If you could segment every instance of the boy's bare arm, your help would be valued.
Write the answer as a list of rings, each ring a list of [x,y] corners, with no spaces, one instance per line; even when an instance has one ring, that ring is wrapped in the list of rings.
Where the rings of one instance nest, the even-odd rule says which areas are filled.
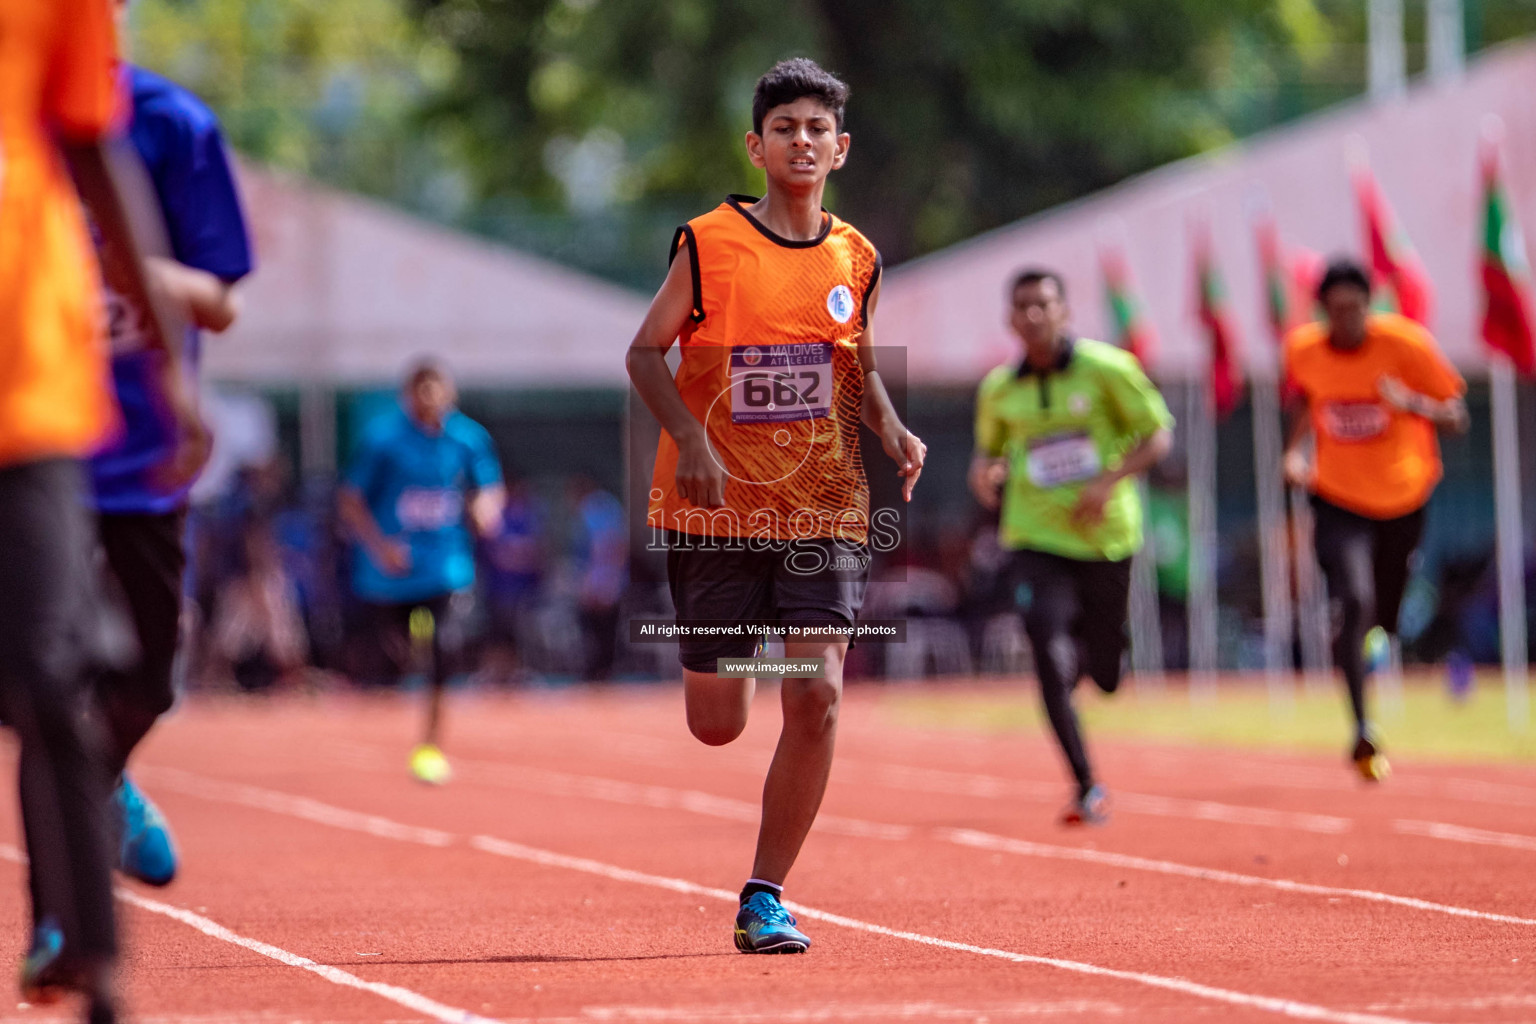
[[[209,272],[161,257],[146,257],[150,284],[186,318],[199,328],[215,332],[222,332],[231,326],[238,316],[240,308],[234,285]]]
[[[858,342],[859,359],[865,376],[862,415],[862,422],[880,437],[884,450],[898,465],[898,475],[904,478],[903,499],[908,502],[922,470],[926,455],[926,446],[917,436],[906,429],[895,409],[879,375],[874,348],[873,318],[882,286],[877,282],[867,304],[867,320]]]
[[[664,357],[685,326],[693,308],[691,268],[693,256],[691,248],[684,246],[678,253],[637,334],[632,341],[626,357],[626,367],[638,394],[678,447],[677,489],[680,497],[696,506],[708,508],[723,506],[727,474],[711,452],[705,428],[683,401]]]
[[[211,450],[211,437],[198,412],[195,397],[182,370],[181,340],[176,318],[153,285],[144,261],[147,239],[142,239],[125,207],[123,182],[105,143],[60,142],[60,148],[81,197],[102,238],[102,273],[108,284],[142,314],[151,344],[162,353],[159,385],[176,427],[176,446],[170,459],[159,471],[165,486],[178,486],[193,480],[206,462]]]
[[[1299,395],[1288,404],[1287,414],[1292,418],[1282,459],[1282,474],[1287,484],[1294,487],[1305,487],[1311,484],[1312,469],[1302,448],[1310,436],[1312,428],[1309,399],[1304,395]]]

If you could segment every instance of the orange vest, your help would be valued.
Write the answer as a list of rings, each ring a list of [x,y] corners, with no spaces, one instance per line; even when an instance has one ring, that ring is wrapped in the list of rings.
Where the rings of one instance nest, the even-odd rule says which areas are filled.
[[[94,142],[108,131],[119,109],[113,23],[109,0],[0,1],[0,467],[49,457],[85,455],[95,448],[115,419],[98,273],[79,201],[54,144],[53,133]]]
[[[1462,394],[1465,383],[1439,351],[1429,333],[1416,323],[1394,314],[1373,314],[1368,318],[1365,340],[1357,350],[1339,350],[1330,344],[1327,324],[1313,323],[1296,328],[1285,339],[1285,368],[1289,383],[1306,394],[1316,442],[1316,475],[1313,489],[1324,500],[1369,518],[1386,519],[1404,516],[1424,506],[1443,473],[1435,427],[1422,417],[1401,411],[1385,402],[1379,392],[1381,377],[1392,376],[1417,393],[1442,401]]]
[[[860,544],[868,537],[868,492],[858,445],[864,379],[856,349],[866,321],[866,305],[880,272],[880,255],[860,232],[828,213],[818,238],[798,242],[777,236],[747,212],[752,198],[731,195],[721,206],[679,228],[672,255],[687,244],[694,260],[694,312],[680,339],[681,362],[674,381],[684,402],[705,427],[713,453],[728,475],[723,508],[705,510],[679,499],[676,489],[677,445],[664,431],[659,441],[647,522],[654,528],[714,537],[790,539],[833,538]]]

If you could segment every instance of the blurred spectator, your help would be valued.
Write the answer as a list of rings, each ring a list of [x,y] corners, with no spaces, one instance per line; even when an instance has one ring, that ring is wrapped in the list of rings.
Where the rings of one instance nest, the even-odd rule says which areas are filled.
[[[235,576],[221,588],[213,613],[210,642],[211,668],[232,678],[243,691],[265,691],[305,665],[308,644],[294,583],[283,565],[281,553],[269,525],[256,521],[247,526],[242,536],[240,566]]]
[[[489,667],[493,677],[522,674],[529,666],[530,633],[537,628],[530,617],[541,599],[545,568],[543,515],[525,481],[515,480],[508,483],[506,503],[500,532],[482,543],[482,555],[486,564],[485,589],[490,619],[491,644],[490,659],[499,663]]]
[[[620,600],[628,584],[628,535],[622,503],[613,495],[600,489],[589,477],[579,475],[571,480],[568,490],[569,500],[576,513],[575,531],[569,549],[576,577],[577,598],[583,631],[586,635],[588,654],[584,675],[587,680],[603,680],[611,676],[616,656]]]

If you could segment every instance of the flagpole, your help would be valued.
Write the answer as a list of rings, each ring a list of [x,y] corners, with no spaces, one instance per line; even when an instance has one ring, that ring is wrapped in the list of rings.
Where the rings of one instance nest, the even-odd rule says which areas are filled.
[[[1271,702],[1278,704],[1294,698],[1290,672],[1293,613],[1290,589],[1290,562],[1285,527],[1285,498],[1281,473],[1282,449],[1278,382],[1273,377],[1255,374],[1251,381],[1255,475],[1261,565],[1265,671]]]
[[[1329,604],[1323,579],[1315,557],[1314,522],[1309,496],[1304,489],[1289,488],[1289,498],[1294,546],[1292,550],[1298,602],[1298,629],[1306,687],[1310,693],[1331,689],[1331,628]]]
[[[1212,390],[1207,382],[1198,378],[1191,382],[1186,394],[1189,427],[1187,443],[1187,489],[1190,544],[1188,554],[1188,633],[1190,657],[1189,689],[1191,702],[1214,700],[1218,631],[1215,577],[1216,529],[1216,428]]]
[[[1160,693],[1164,689],[1165,667],[1158,596],[1156,541],[1147,513],[1149,506],[1147,485],[1144,480],[1137,482],[1143,510],[1143,546],[1133,557],[1129,602],[1132,668],[1137,678],[1138,692]]]
[[[1524,583],[1524,551],[1520,485],[1521,473],[1519,454],[1517,397],[1513,368],[1502,353],[1491,353],[1489,367],[1492,407],[1500,639],[1508,718],[1512,729],[1523,732],[1529,724],[1528,661]]]

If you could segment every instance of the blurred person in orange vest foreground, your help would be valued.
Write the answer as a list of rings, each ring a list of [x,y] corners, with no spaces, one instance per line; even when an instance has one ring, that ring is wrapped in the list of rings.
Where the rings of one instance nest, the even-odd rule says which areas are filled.
[[[1464,432],[1469,421],[1462,397],[1466,385],[1422,326],[1396,314],[1370,312],[1371,284],[1363,267],[1349,259],[1335,259],[1326,269],[1316,293],[1326,321],[1296,327],[1284,341],[1285,373],[1298,405],[1282,466],[1287,482],[1310,491],[1315,512],[1315,549],[1332,598],[1341,608],[1333,655],[1348,688],[1357,736],[1349,757],[1365,780],[1380,781],[1389,770],[1369,723],[1365,699],[1367,634],[1378,629],[1394,636],[1412,557],[1423,532],[1426,505],[1442,474],[1436,429]],[[1309,434],[1316,438],[1315,463],[1308,460],[1303,446]]]
[[[89,715],[90,681],[97,664],[95,576],[90,559],[95,542],[81,462],[115,427],[100,286],[80,199],[85,199],[101,238],[102,269],[109,283],[145,321],[147,340],[161,351],[157,381],[174,430],[167,466],[181,473],[196,472],[208,444],[182,381],[165,305],[152,294],[104,143],[120,111],[111,0],[58,0],[52,3],[0,3],[0,284],[0,635],[0,714],[20,738],[19,785],[28,857],[34,935],[19,976],[23,999],[46,1003],[73,991],[84,995],[91,1024],[115,1021],[117,945],[105,818],[109,782],[102,737]],[[80,195],[69,186],[72,170]]]

